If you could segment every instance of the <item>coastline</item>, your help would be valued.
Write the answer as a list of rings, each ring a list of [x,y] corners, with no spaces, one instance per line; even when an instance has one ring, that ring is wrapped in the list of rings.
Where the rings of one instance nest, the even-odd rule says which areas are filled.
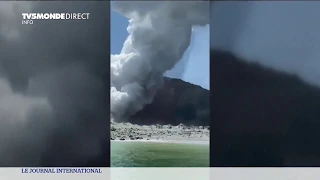
[[[187,126],[180,124],[176,126],[168,125],[139,125],[128,123],[121,123],[111,122],[111,139],[110,137],[111,142],[135,142],[158,143],[165,143],[186,144],[205,145],[209,145],[210,133],[210,128],[207,126]]]
[[[208,141],[202,140],[204,141],[195,141],[185,140],[179,141],[167,140],[163,140],[151,139],[149,140],[111,140],[111,142],[120,142],[124,143],[135,142],[152,143],[165,143],[182,144],[186,144],[203,145],[209,145],[210,143],[209,139]]]

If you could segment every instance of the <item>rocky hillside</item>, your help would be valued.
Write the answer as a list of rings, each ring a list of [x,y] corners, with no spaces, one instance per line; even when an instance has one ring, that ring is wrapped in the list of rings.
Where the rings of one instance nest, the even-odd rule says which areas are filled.
[[[209,112],[209,101],[209,91],[199,86],[183,81],[179,79],[165,78],[164,86],[160,89],[159,89],[152,103],[148,105],[141,111],[132,116],[129,121],[134,124],[141,124],[145,125],[158,124],[166,124],[177,125],[181,123],[187,125],[209,126]]]

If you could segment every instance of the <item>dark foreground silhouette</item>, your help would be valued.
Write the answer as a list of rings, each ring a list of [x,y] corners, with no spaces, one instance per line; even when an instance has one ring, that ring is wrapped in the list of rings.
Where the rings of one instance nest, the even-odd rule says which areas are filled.
[[[304,82],[296,76],[290,75],[272,70],[253,63],[248,63],[230,53],[216,50],[211,50],[211,134],[210,138],[211,152],[211,166],[320,166],[320,145],[319,141],[320,135],[320,89]]]

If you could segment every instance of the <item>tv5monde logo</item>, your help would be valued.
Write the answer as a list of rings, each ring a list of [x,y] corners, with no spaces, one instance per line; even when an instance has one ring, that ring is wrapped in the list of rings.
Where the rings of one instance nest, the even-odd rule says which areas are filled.
[[[28,25],[32,25],[37,20],[88,20],[90,16],[90,13],[22,13],[22,24]]]

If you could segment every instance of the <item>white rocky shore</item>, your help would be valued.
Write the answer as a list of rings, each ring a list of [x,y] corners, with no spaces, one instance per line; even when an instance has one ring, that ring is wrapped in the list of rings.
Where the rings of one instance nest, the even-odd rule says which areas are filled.
[[[182,143],[209,144],[210,132],[210,126],[186,126],[182,124],[176,126],[168,125],[153,125],[149,126],[143,125],[144,126],[127,123],[121,123],[111,122],[111,140],[118,141],[136,141],[165,142]]]

